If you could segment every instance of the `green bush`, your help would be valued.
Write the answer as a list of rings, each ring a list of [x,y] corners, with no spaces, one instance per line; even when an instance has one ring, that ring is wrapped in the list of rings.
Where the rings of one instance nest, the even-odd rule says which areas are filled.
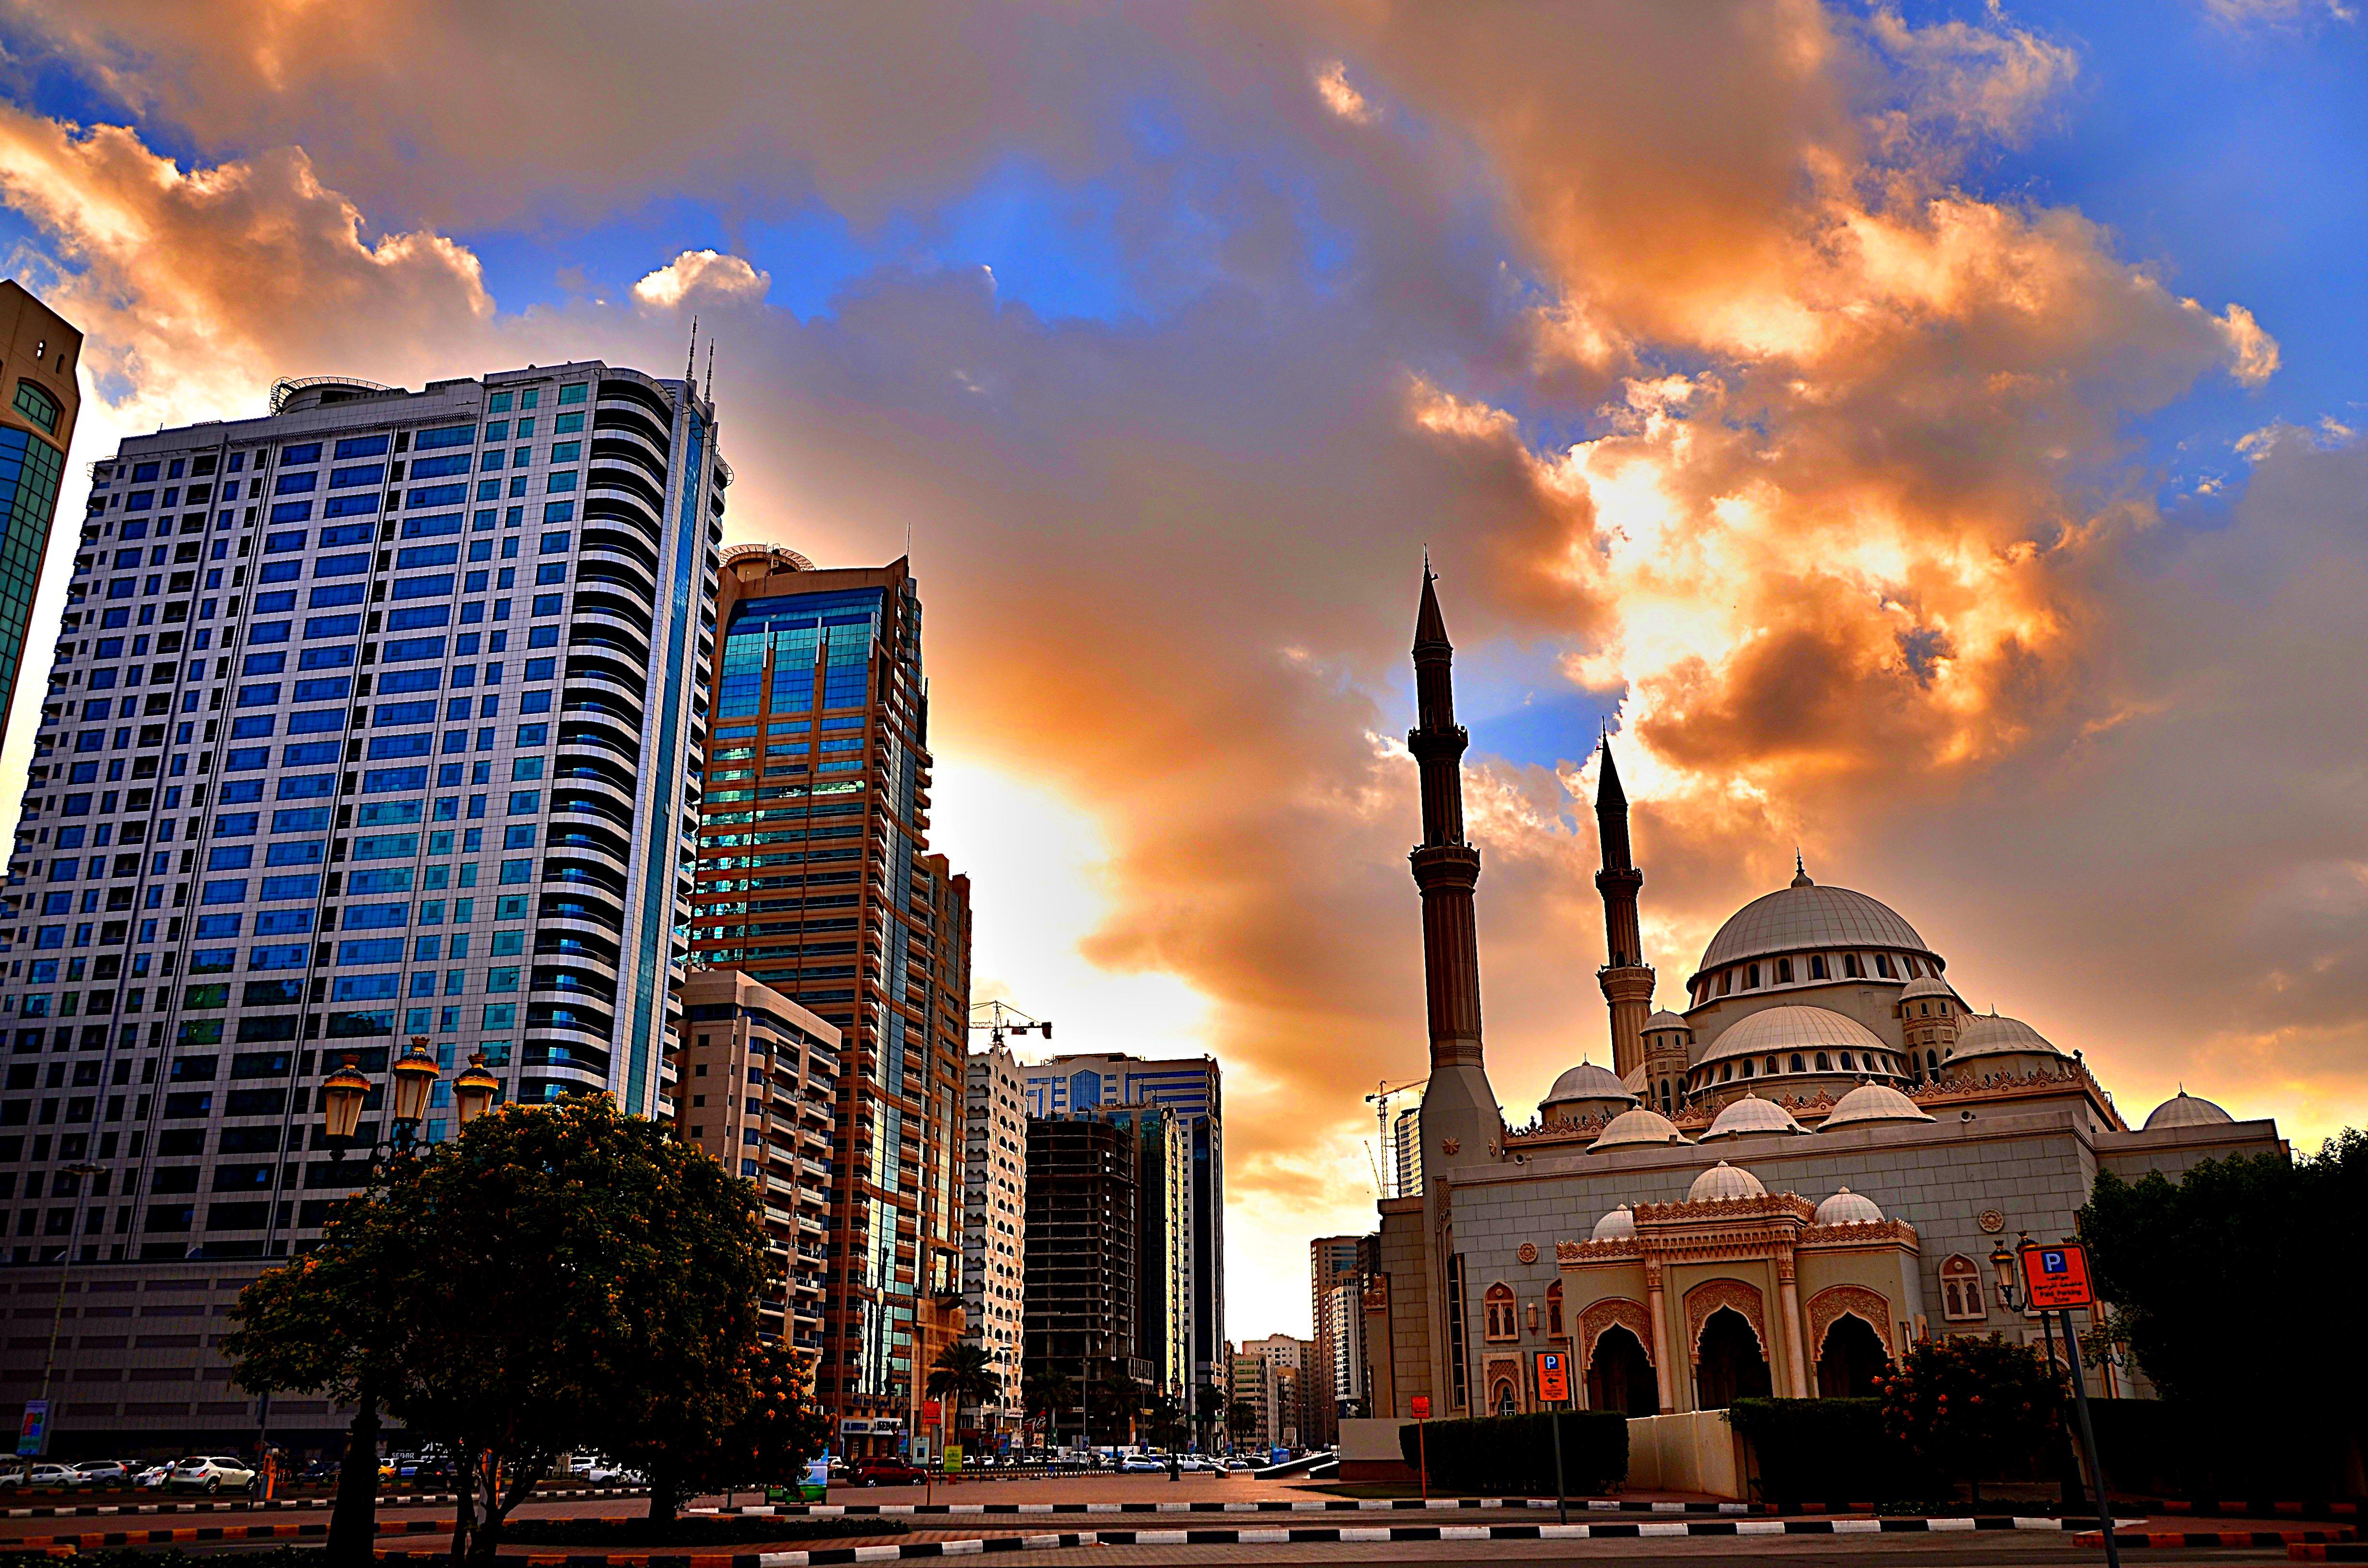
[[[1554,1437],[1550,1421],[1560,1420],[1565,1490],[1575,1494],[1614,1491],[1624,1481],[1628,1467],[1627,1417],[1619,1412],[1566,1411],[1431,1422],[1404,1425],[1399,1433],[1402,1454],[1408,1466],[1427,1465],[1432,1489],[1480,1493],[1552,1493],[1555,1486],[1553,1463]]]
[[[1882,1401],[1874,1398],[1751,1398],[1736,1400],[1727,1412],[1731,1426],[1749,1443],[1762,1497],[1780,1504],[1884,1502],[1927,1496],[1931,1488],[1900,1444],[1888,1438],[1884,1431]]]

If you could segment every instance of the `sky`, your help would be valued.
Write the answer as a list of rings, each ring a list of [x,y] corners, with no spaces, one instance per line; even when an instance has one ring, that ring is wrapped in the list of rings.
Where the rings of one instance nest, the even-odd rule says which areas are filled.
[[[1612,732],[1634,811],[1646,947],[1669,1002],[1720,921],[1793,868],[1890,903],[1944,956],[1959,991],[2084,1052],[2132,1119],[2183,1085],[2307,1146],[2368,1118],[2368,22],[2330,0],[2166,0],[2163,6],[1428,3],[871,5],[860,7],[281,0],[0,2],[0,264],[87,332],[75,472],[129,432],[259,413],[274,378],[335,372],[395,384],[589,357],[677,374],[694,315],[713,344],[722,447],[737,472],[726,532],[850,565],[911,553],[926,602],[937,774],[935,840],[975,881],[977,992],[1054,1019],[1061,1049],[1216,1054],[1226,1072],[1230,1330],[1307,1330],[1307,1240],[1372,1228],[1369,1091],[1424,1074],[1408,646],[1426,549],[1457,645],[1491,1076],[1517,1121],[1565,1065],[1608,1056],[1591,796],[1598,731]],[[20,776],[40,669],[21,687],[0,775]],[[68,557],[58,551],[35,619],[54,625]]]

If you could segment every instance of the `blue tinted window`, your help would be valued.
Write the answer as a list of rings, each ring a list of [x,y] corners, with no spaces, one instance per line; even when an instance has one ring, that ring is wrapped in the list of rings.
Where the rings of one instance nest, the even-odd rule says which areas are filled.
[[[318,441],[307,444],[289,446],[282,449],[280,460],[285,465],[303,464],[318,462],[323,447]]]
[[[330,518],[375,513],[379,508],[380,495],[374,491],[330,496],[324,504],[323,516]],[[341,530],[324,530],[324,540],[329,532]]]
[[[476,426],[472,424],[416,431],[413,444],[418,450],[433,450],[474,444]]]
[[[277,504],[272,507],[268,520],[274,524],[305,521],[312,516],[312,503],[308,501],[299,502],[287,502]]]
[[[386,663],[392,664],[428,659],[440,660],[444,656],[446,639],[441,636],[394,640],[385,644],[383,656]]]
[[[275,797],[282,801],[329,797],[335,792],[336,778],[332,773],[297,777],[284,777],[279,779]]]
[[[382,435],[342,438],[336,443],[333,455],[335,460],[340,461],[354,459],[386,455],[389,449],[389,437]]]
[[[461,513],[407,518],[402,526],[402,537],[407,539],[428,538],[456,535],[461,532],[462,517]]]
[[[374,525],[367,523],[339,525],[334,528],[324,528],[320,533],[320,542],[323,548],[339,547],[369,542],[372,537]]]
[[[312,912],[308,910],[283,910],[258,913],[256,919],[255,932],[257,937],[308,933],[313,928]]]
[[[330,474],[329,487],[333,489],[347,488],[360,485],[376,485],[383,481],[385,471],[383,463],[334,469]]]
[[[309,592],[307,602],[308,608],[316,609],[339,606],[362,604],[366,597],[366,585],[361,584],[339,584],[316,587]]]
[[[262,552],[268,554],[303,550],[307,541],[307,534],[303,529],[285,532],[265,534]]]
[[[276,495],[293,495],[310,493],[317,487],[320,477],[318,470],[297,472],[284,472],[278,476],[272,492]]]
[[[435,605],[393,610],[389,613],[387,626],[390,632],[445,626],[450,619],[450,605]]]

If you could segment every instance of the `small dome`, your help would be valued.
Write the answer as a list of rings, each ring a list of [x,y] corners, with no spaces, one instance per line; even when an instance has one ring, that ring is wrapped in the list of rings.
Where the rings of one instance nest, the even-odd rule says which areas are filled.
[[[1920,1109],[1906,1094],[1886,1085],[1867,1082],[1843,1095],[1821,1123],[1821,1131],[1846,1125],[1859,1125],[1889,1122],[1931,1122],[1934,1119]]]
[[[1612,1119],[1588,1150],[1592,1153],[1619,1147],[1684,1143],[1688,1142],[1667,1118],[1648,1108],[1640,1107],[1626,1111]]]
[[[1806,1134],[1807,1130],[1801,1126],[1788,1110],[1750,1092],[1724,1108],[1698,1141],[1704,1142],[1718,1138],[1766,1133]]]
[[[2061,1057],[2065,1054],[2025,1022],[1990,1013],[1969,1017],[1947,1060],[1953,1064],[1973,1056],[2030,1054]]]
[[[1818,1205],[1815,1212],[1815,1222],[1824,1225],[1880,1222],[1884,1218],[1878,1206],[1863,1195],[1852,1192],[1846,1185]]]
[[[2232,1123],[2235,1119],[2217,1104],[2188,1094],[2182,1088],[2173,1098],[2161,1104],[2147,1116],[2144,1123],[2145,1130]]]
[[[1716,1037],[1696,1066],[1740,1057],[1839,1048],[1860,1052],[1893,1051],[1859,1022],[1831,1009],[1790,1004],[1763,1009],[1746,1016]]]
[[[1636,1233],[1633,1211],[1629,1205],[1623,1203],[1607,1213],[1596,1223],[1590,1239],[1597,1241],[1633,1239]]]
[[[1924,998],[1952,998],[1954,994],[1952,989],[1935,975],[1928,974],[1911,981],[1900,994],[1901,1000],[1907,1001]]]
[[[1565,1102],[1607,1099],[1628,1103],[1634,1099],[1614,1073],[1586,1060],[1565,1072],[1555,1081],[1542,1104],[1550,1105]]]
[[[1722,1161],[1695,1179],[1689,1190],[1687,1202],[1704,1202],[1739,1199],[1766,1196],[1766,1189],[1759,1180],[1748,1171]]]
[[[1659,1009],[1650,1015],[1641,1027],[1644,1033],[1666,1030],[1691,1030],[1691,1026],[1680,1015],[1667,1009]]]

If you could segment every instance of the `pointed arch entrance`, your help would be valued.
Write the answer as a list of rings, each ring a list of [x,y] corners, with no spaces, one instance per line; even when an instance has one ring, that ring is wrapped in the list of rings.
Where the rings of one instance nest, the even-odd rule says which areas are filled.
[[[1697,1409],[1725,1409],[1739,1398],[1769,1396],[1773,1392],[1770,1369],[1761,1342],[1750,1321],[1732,1307],[1721,1306],[1709,1313],[1702,1328],[1696,1358]]]
[[[1647,1350],[1636,1335],[1624,1324],[1614,1324],[1597,1335],[1586,1374],[1589,1409],[1622,1412],[1631,1416],[1648,1416],[1657,1414],[1657,1386]]]

